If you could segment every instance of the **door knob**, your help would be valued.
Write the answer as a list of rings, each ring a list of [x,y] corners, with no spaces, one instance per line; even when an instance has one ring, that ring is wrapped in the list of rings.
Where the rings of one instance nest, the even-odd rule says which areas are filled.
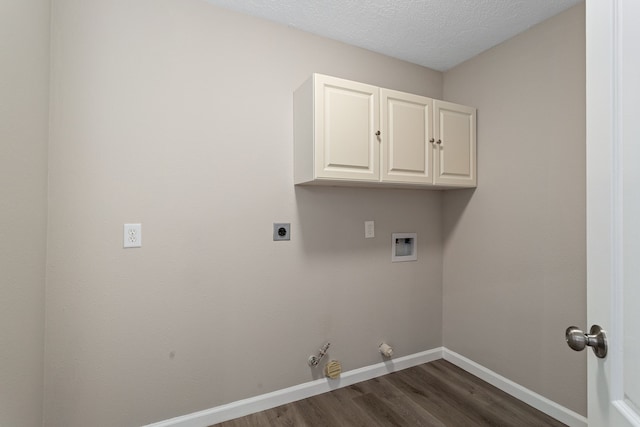
[[[581,330],[574,326],[567,328],[565,335],[566,341],[569,347],[576,351],[582,351],[586,346],[590,346],[595,354],[599,358],[605,358],[607,354],[607,340],[605,331],[598,325],[593,325],[590,330],[590,334],[586,334]]]

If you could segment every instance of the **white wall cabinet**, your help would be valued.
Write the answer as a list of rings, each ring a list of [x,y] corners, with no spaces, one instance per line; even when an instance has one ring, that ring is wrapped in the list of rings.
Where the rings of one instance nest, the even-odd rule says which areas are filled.
[[[477,182],[476,165],[476,109],[471,107],[438,100],[434,100],[434,126],[435,140],[432,144],[434,148],[434,184],[444,186],[475,187]]]
[[[433,99],[425,97],[386,89],[380,89],[381,107],[380,134],[381,154],[381,180],[390,183],[397,183],[429,185],[433,184],[433,151],[429,142],[433,137]]]
[[[316,181],[369,182],[378,182],[380,178],[379,158],[380,151],[377,133],[379,129],[379,91],[377,87],[322,75],[314,74],[294,95],[294,119],[295,123],[294,136],[295,142],[294,155],[295,159],[294,172],[296,184]]]
[[[315,74],[294,93],[294,180],[296,184],[348,185],[441,188],[452,187],[476,187],[475,125],[476,121],[475,109],[429,98],[319,74]]]

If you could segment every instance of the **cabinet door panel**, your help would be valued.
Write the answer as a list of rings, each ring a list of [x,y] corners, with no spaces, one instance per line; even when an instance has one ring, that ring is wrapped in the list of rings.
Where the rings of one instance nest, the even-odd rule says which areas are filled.
[[[381,128],[382,136],[382,180],[391,182],[432,183],[432,160],[428,141],[432,136],[432,100],[428,98],[381,88],[382,116]]]
[[[434,101],[434,107],[436,119],[435,128],[436,138],[440,143],[435,144],[436,159],[435,164],[435,184],[470,186],[476,186],[476,109],[443,101]]]
[[[376,87],[326,76],[318,76],[316,83],[316,148],[315,153],[317,177],[326,178],[366,180],[379,180],[379,144],[375,134],[379,128],[378,90]]]

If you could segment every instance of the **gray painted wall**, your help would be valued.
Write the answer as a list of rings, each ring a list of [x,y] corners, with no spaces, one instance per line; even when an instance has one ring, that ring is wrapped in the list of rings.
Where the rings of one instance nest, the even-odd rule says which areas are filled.
[[[442,97],[441,73],[263,21],[222,10],[200,0],[77,1],[61,0],[54,3],[50,168],[49,253],[47,306],[45,426],[136,425],[157,421],[313,380],[318,375],[307,366],[307,357],[326,341],[331,341],[330,357],[342,361],[344,371],[381,362],[377,347],[381,339],[389,340],[399,357],[442,345],[442,275],[441,192],[293,187],[293,91],[315,71],[434,97]],[[391,232],[418,232],[419,262],[390,264]],[[122,226],[128,222],[142,222],[143,248],[122,250]],[[292,222],[291,242],[272,242],[272,222]],[[364,239],[364,220],[376,221],[376,239]]]
[[[328,339],[332,342],[330,357],[341,360],[346,371],[381,361],[376,346],[381,338],[391,342],[398,357],[443,345],[573,410],[586,414],[585,355],[569,351],[563,341],[563,329],[570,324],[585,325],[584,170],[584,30],[582,6],[576,7],[444,74],[217,8],[199,0],[82,1],[60,0],[53,4],[51,94],[48,102],[49,48],[49,3],[13,1],[3,3],[0,67],[4,111],[0,116],[1,238],[0,337],[3,343],[0,372],[0,425],[41,426],[43,344],[45,340],[45,426],[141,425],[316,379],[305,359]],[[447,192],[294,187],[292,183],[292,91],[314,71],[476,106],[479,110],[479,189]],[[415,263],[389,263],[391,232],[418,231],[420,260]],[[144,246],[140,249],[121,249],[124,222],[143,222]],[[271,242],[271,223],[291,221],[292,242]],[[376,238],[364,240],[364,220],[376,220]],[[45,240],[47,236],[46,339],[44,335]],[[52,110],[47,167],[48,104]],[[47,173],[50,199],[47,232]]]
[[[0,417],[0,426],[34,427],[42,425],[45,266],[46,245],[48,94],[49,62],[49,2],[45,0],[8,0],[0,2]]]
[[[564,329],[573,324],[586,327],[585,108],[585,43],[584,4],[581,4],[478,56],[444,74],[444,99],[478,107],[478,188],[474,191],[447,192],[444,196],[444,342],[445,346],[546,397],[586,416],[586,353],[571,352],[564,341]]]

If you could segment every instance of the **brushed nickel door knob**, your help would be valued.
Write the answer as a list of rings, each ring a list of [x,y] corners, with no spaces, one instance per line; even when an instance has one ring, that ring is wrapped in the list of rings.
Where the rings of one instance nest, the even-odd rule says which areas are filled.
[[[599,358],[605,358],[607,354],[607,340],[605,331],[598,325],[593,325],[590,330],[590,334],[586,334],[581,330],[574,326],[567,328],[565,335],[566,342],[570,348],[576,351],[582,351],[587,346],[591,346],[595,355]]]

